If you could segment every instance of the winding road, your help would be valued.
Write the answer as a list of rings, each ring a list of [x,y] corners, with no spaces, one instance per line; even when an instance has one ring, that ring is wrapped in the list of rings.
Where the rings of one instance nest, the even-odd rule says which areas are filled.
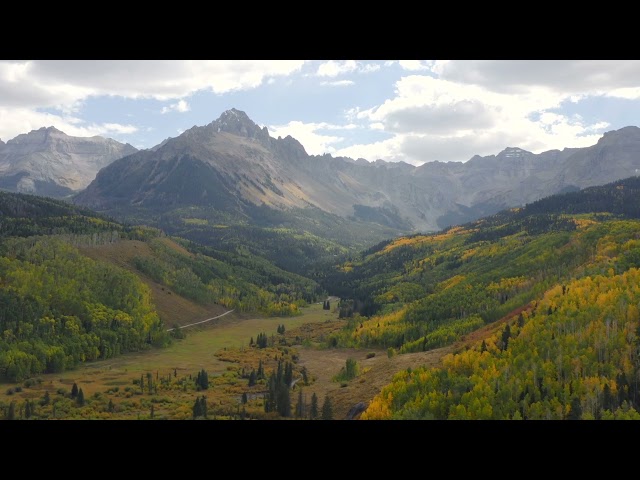
[[[181,329],[197,325],[213,320],[220,318],[232,312],[236,309],[232,309],[220,315],[213,317],[197,322],[191,324],[185,325],[184,325],[177,328]],[[171,329],[167,329],[167,331],[171,331],[175,329],[173,328],[169,328]]]

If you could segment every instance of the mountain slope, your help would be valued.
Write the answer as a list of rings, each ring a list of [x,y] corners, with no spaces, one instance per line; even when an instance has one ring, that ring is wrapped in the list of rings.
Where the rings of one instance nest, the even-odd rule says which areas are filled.
[[[348,317],[358,310],[369,317],[354,315],[345,329],[328,341],[335,346],[385,347],[401,353],[426,351],[454,343],[486,324],[502,319],[506,326],[480,344],[444,359],[442,368],[400,372],[370,405],[362,418],[377,419],[490,419],[639,418],[640,400],[640,360],[638,356],[640,248],[640,177],[633,177],[605,185],[543,199],[521,208],[514,209],[436,234],[403,237],[372,247],[359,260],[343,264],[325,283],[331,294],[354,295],[340,304],[341,315]]]
[[[57,197],[61,197],[85,188],[95,177],[98,171],[117,159],[138,151],[129,144],[122,144],[114,140],[98,136],[90,137],[71,137],[52,127],[47,128],[43,127],[0,144],[0,189]]]
[[[102,171],[85,191],[76,196],[76,202],[99,209],[124,211],[131,208],[160,209],[199,206],[247,217],[251,208],[263,206],[280,211],[313,207],[338,216],[382,225],[399,230],[433,231],[452,224],[461,223],[511,207],[525,204],[552,194],[610,182],[634,174],[640,167],[640,128],[628,127],[607,134],[594,146],[580,149],[570,148],[534,154],[518,148],[508,148],[494,156],[474,157],[467,162],[432,162],[416,167],[405,163],[369,162],[327,155],[309,156],[298,141],[290,137],[276,139],[269,136],[268,130],[257,125],[243,112],[232,108],[206,126],[192,128],[175,138],[168,139],[154,148],[120,160]]]
[[[395,347],[405,352],[431,348],[449,343],[465,333],[497,319],[537,298],[547,289],[578,274],[584,275],[588,264],[598,257],[600,251],[614,239],[621,246],[640,229],[640,178],[634,177],[607,185],[543,199],[520,209],[514,209],[436,234],[405,237],[382,243],[364,252],[360,259],[345,263],[321,281],[331,294],[352,299],[353,304],[343,304],[345,314],[355,311],[374,318],[344,332],[337,340],[346,345]],[[622,251],[619,245],[610,255],[615,256]]]

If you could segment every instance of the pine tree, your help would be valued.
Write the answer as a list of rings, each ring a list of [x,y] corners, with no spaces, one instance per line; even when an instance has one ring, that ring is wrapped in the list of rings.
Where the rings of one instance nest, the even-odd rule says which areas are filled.
[[[614,398],[612,394],[610,389],[609,384],[605,384],[604,388],[603,389],[603,409],[606,410],[613,410],[613,404]]]
[[[71,398],[76,398],[78,394],[79,393],[77,384],[74,381],[74,383],[71,390]]]
[[[194,404],[193,409],[193,419],[196,419],[202,416],[202,408],[200,403],[200,399],[201,398],[197,397]]]
[[[283,375],[284,375],[282,362],[280,359],[278,362],[276,377],[276,384],[278,384],[282,383],[283,379]]]
[[[305,408],[302,389],[299,390],[298,400],[296,406],[296,417],[299,418],[304,418],[305,414]]]
[[[255,385],[256,383],[256,374],[255,370],[252,370],[249,377],[248,386],[251,387]]]
[[[208,376],[207,372],[203,369],[197,374],[196,382],[196,386],[197,385],[199,389],[204,390],[208,389],[209,385]]]
[[[277,402],[278,402],[277,408],[279,414],[283,417],[291,417],[291,408],[290,391],[288,387],[284,384],[280,384],[279,387],[278,398]]]
[[[310,416],[310,420],[314,420],[318,419],[319,415],[319,411],[318,400],[317,394],[314,392],[311,399]]]
[[[107,408],[107,412],[111,413],[114,412],[115,408],[112,400],[110,398]]]
[[[575,396],[572,400],[570,410],[570,412],[567,418],[569,420],[580,420],[582,417],[582,408],[581,403],[579,397]]]
[[[12,401],[9,406],[7,410],[6,417],[7,420],[15,420],[16,416],[15,411],[15,403],[16,402]]]
[[[325,395],[325,397],[322,408],[322,420],[333,420],[333,409],[331,401],[329,397]]]
[[[85,402],[84,394],[82,388],[80,388],[78,392],[78,394],[76,400],[77,405],[81,407],[84,406]]]
[[[289,388],[293,380],[293,365],[289,362],[288,361],[285,365],[284,376],[283,380],[288,389],[288,386]]]
[[[201,406],[201,411],[202,415],[206,420],[207,416],[207,406],[206,397],[204,396],[202,396],[200,404]]]
[[[524,317],[522,313],[520,313],[518,319],[518,327],[523,327],[525,322],[524,321]]]
[[[28,400],[25,401],[24,415],[26,419],[27,419],[31,418],[32,414],[31,402]]]
[[[241,399],[242,404],[246,404],[248,401],[247,393],[245,392],[243,392]]]
[[[254,340],[252,336],[250,339],[249,346],[253,346],[254,344]]]
[[[151,372],[147,372],[146,376],[147,380],[147,385],[149,395],[150,394],[152,394],[152,374]]]
[[[154,405],[152,402],[150,412],[150,419],[154,419]]]
[[[509,324],[507,324],[504,329],[502,335],[502,350],[506,350],[508,346],[508,343],[511,333]]]
[[[303,367],[301,371],[304,385],[308,385],[309,384],[308,379],[308,375],[306,367]]]
[[[50,404],[50,396],[49,391],[45,391],[42,404],[45,405],[45,406]]]
[[[257,380],[264,379],[265,377],[264,367],[263,364],[262,359],[260,359],[257,373]]]
[[[480,350],[481,354],[482,353],[488,350],[487,349],[487,348],[485,340],[483,339]]]

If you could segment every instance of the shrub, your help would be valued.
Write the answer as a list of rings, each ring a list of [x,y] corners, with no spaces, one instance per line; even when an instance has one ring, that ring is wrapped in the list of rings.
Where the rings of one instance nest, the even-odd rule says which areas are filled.
[[[375,357],[376,353],[374,352],[369,352],[368,354],[367,352],[366,359],[369,359]]]
[[[348,358],[346,361],[345,366],[340,370],[339,374],[334,377],[334,381],[347,381],[352,379],[356,377],[359,373],[359,366],[356,360],[352,358]]]
[[[388,358],[392,358],[396,353],[395,349],[393,347],[389,347],[387,351]]]
[[[12,388],[8,388],[6,392],[7,395],[13,395],[14,393],[14,389]]]

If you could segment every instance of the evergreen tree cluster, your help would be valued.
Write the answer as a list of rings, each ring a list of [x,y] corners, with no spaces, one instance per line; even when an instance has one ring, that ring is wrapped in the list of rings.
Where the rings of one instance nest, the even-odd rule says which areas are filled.
[[[208,374],[203,368],[201,371],[197,373],[196,380],[196,382],[195,380],[197,390],[207,390],[209,387],[209,383]]]
[[[207,419],[207,405],[206,396],[203,395],[196,398],[192,411],[192,418],[194,419],[203,418]]]
[[[271,373],[268,382],[268,393],[266,394],[264,406],[265,412],[276,412],[283,417],[291,417],[291,409],[290,388],[293,378],[293,365],[290,361],[283,364],[283,360],[279,360],[277,370]]]
[[[263,332],[258,334],[256,341],[256,345],[260,348],[266,348],[268,343],[268,336]]]

